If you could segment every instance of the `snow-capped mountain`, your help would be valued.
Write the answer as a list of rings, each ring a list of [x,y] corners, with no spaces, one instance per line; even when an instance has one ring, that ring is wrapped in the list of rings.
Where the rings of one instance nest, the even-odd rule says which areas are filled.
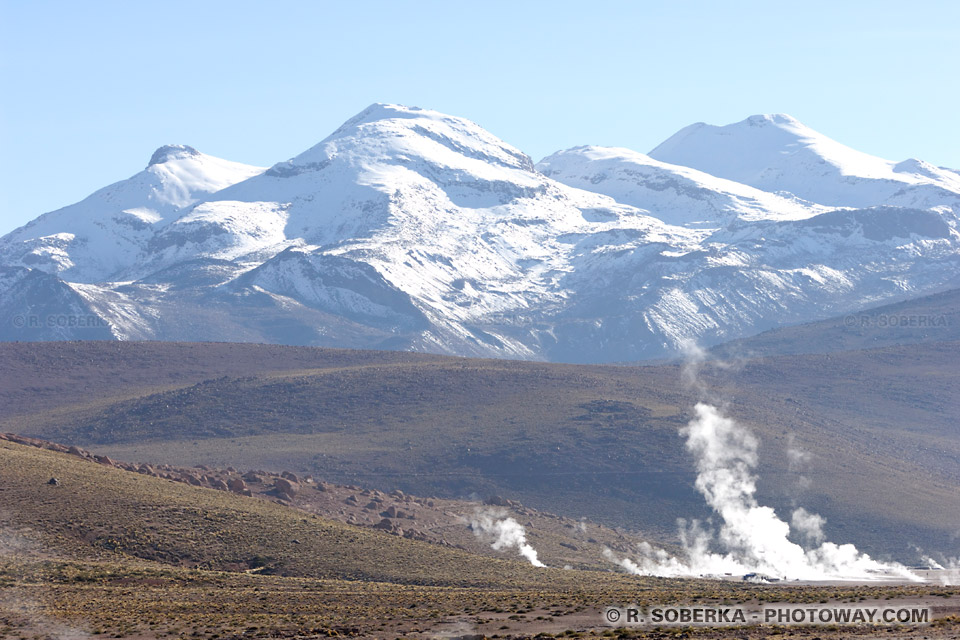
[[[578,236],[588,236],[616,228],[633,233],[639,241],[652,242],[664,235],[682,244],[696,241],[695,236],[602,196],[565,187],[536,172],[529,157],[468,121],[435,112],[387,105],[374,105],[350,120],[320,144],[254,178],[221,191],[202,205],[210,210],[268,201],[286,206],[286,234],[298,244],[223,290],[235,293],[240,283],[346,318],[362,316],[378,327],[391,317],[402,326],[425,326],[409,343],[416,348],[460,353],[539,357],[538,337],[514,334],[514,315],[556,307],[565,295],[556,282],[568,270]],[[346,268],[356,273],[367,272],[363,288],[317,284],[344,280]],[[401,313],[380,300],[415,300]]]
[[[795,220],[807,218],[826,211],[828,207],[768,192],[686,167],[664,163],[643,154],[623,148],[584,146],[555,153],[541,160],[535,167],[543,174],[567,185],[607,195],[622,203],[650,210],[660,219],[674,225],[711,228],[726,225],[736,220],[750,221],[767,220]]]
[[[749,335],[781,324],[812,320],[957,283],[960,243],[951,173],[940,170],[874,200],[842,208],[826,197],[838,188],[832,173],[821,177],[822,192],[789,193],[626,150],[582,147],[554,154],[538,163],[468,120],[421,109],[377,104],[356,115],[319,144],[266,170],[211,158],[186,147],[161,147],[144,172],[95,193],[82,202],[46,215],[0,239],[0,302],[5,313],[41,303],[43,316],[91,315],[119,339],[266,341],[329,346],[403,348],[455,354],[579,361],[617,361],[664,355],[689,337],[708,343]],[[36,339],[103,337],[79,330],[37,334]],[[911,201],[904,195],[911,184],[921,189]],[[24,339],[21,332],[0,331],[0,337]],[[752,132],[733,146],[753,144]],[[38,280],[37,286],[23,287],[26,275]],[[868,188],[853,182],[861,199]]]
[[[771,192],[786,192],[809,201],[832,206],[867,207],[883,204],[926,208],[941,205],[958,206],[957,194],[960,190],[960,174],[912,158],[898,163],[886,160],[852,149],[813,130],[788,115],[754,115],[740,122],[724,126],[697,123],[684,128],[651,151],[649,156],[663,162],[682,165]]]
[[[263,169],[208,156],[184,145],[170,145],[158,149],[152,156],[146,169],[127,179],[99,190],[80,202],[43,215],[0,239],[0,264],[25,266],[56,274],[75,282],[94,282],[106,280],[150,257],[147,245],[161,228],[186,208],[202,198],[263,171]]]

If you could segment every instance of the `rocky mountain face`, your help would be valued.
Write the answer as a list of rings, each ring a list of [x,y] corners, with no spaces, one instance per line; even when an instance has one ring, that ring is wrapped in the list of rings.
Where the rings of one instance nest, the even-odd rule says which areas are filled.
[[[915,160],[894,163],[861,154],[812,131],[788,116],[755,116],[727,128],[693,124],[645,155],[621,148],[582,147],[555,153],[538,163],[468,120],[416,108],[376,104],[361,112],[320,143],[289,160],[264,169],[213,158],[184,145],[160,148],[142,173],[98,191],[80,203],[44,215],[0,239],[0,338],[9,340],[92,339],[214,340],[416,350],[465,355],[589,362],[625,361],[671,354],[688,338],[710,344],[958,286],[960,174]]]

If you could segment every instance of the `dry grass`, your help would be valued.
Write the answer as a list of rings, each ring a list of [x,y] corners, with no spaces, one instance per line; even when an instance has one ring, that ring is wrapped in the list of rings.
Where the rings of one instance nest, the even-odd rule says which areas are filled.
[[[449,629],[507,637],[578,635],[618,637],[761,637],[780,635],[844,637],[869,633],[870,629],[788,628],[765,627],[729,628],[609,629],[602,624],[601,611],[611,605],[693,603],[704,606],[756,602],[758,595],[768,601],[811,603],[892,598],[902,602],[947,595],[953,612],[958,606],[955,592],[934,588],[799,588],[745,587],[738,584],[670,581],[640,585],[618,580],[613,576],[581,576],[577,583],[548,581],[520,589],[440,587],[224,573],[154,566],[131,560],[117,562],[31,561],[0,562],[0,638],[39,637],[71,630],[112,637],[183,638],[271,638],[346,635],[368,637],[433,637]],[[948,637],[960,628],[956,620],[942,615],[935,626],[922,629],[926,637]]]
[[[108,558],[118,554],[208,570],[255,569],[262,573],[417,584],[519,587],[540,580],[535,569],[522,562],[477,556],[455,549],[445,548],[308,515],[279,504],[196,487],[102,466],[77,457],[0,441],[0,501],[4,526],[32,540],[37,547],[77,557]],[[46,484],[50,477],[58,478],[60,486]]]
[[[0,545],[0,638],[126,637],[131,638],[278,638],[342,636],[372,637],[431,637],[465,630],[506,637],[529,637],[535,634],[634,637],[666,637],[682,630],[610,630],[602,625],[601,610],[607,606],[688,603],[705,605],[768,602],[860,602],[867,600],[941,598],[954,614],[960,590],[927,586],[879,587],[809,587],[635,577],[596,571],[535,569],[524,563],[483,557],[311,517],[285,506],[127,472],[73,456],[0,441],[0,501],[4,523]],[[682,631],[700,637],[757,637],[757,628]],[[947,619],[928,634],[956,633],[957,624]],[[267,561],[254,571],[240,569],[254,554]],[[59,487],[45,484],[51,475],[61,480]],[[820,636],[839,637],[837,632],[818,630]]]
[[[119,459],[302,471],[340,483],[454,498],[501,494],[539,509],[665,537],[675,533],[675,518],[709,516],[693,484],[692,464],[676,431],[687,421],[696,395],[681,387],[676,366],[604,367],[447,358],[415,354],[216,344],[59,343],[0,346],[0,400],[6,401],[1,428],[74,443],[100,443],[97,448]],[[913,562],[910,544],[957,555],[956,513],[960,512],[960,439],[954,416],[960,413],[960,390],[955,383],[960,344],[954,342],[835,354],[781,357],[748,362],[738,369],[704,372],[711,388],[728,403],[730,413],[752,427],[761,438],[760,499],[785,512],[797,501],[827,517],[827,534],[837,542],[854,542],[877,555],[892,554]],[[804,492],[799,473],[791,471],[786,452],[791,442],[811,454],[803,474],[814,483]]]

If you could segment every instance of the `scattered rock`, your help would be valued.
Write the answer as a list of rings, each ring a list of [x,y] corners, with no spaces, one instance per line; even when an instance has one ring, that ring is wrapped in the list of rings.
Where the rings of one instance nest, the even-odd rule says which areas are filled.
[[[299,485],[286,478],[282,477],[275,481],[275,487],[276,491],[291,498],[296,495],[296,494],[299,489]]]
[[[81,457],[86,457],[86,452],[78,447],[76,446],[70,446],[67,453]]]
[[[98,463],[102,464],[106,466],[113,466],[114,462],[107,456],[103,455],[95,455],[94,460]]]
[[[299,483],[300,481],[297,475],[289,471],[286,470],[281,473],[281,477],[294,483]]]
[[[385,518],[398,518],[398,511],[395,506],[391,506],[379,514]]]
[[[385,531],[394,535],[400,536],[404,536],[404,530],[388,518],[384,518],[378,523],[372,526],[373,528]]]
[[[496,506],[502,506],[504,507],[511,506],[512,502],[498,495],[493,495],[495,496],[488,497],[484,502],[485,505]]]
[[[253,471],[249,471],[241,477],[247,482],[252,483],[261,483],[262,481],[261,477]]]
[[[220,479],[215,479],[210,480],[210,486],[215,489],[224,491],[228,489],[228,485]]]
[[[242,493],[248,490],[245,481],[241,478],[234,478],[229,481],[228,486],[229,490],[235,493]]]

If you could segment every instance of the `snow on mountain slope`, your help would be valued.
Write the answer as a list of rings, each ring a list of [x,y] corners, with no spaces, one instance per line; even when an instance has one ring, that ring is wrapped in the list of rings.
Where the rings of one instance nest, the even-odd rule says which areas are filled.
[[[348,121],[328,138],[289,161],[276,164],[263,174],[216,194],[211,200],[268,201],[289,203],[286,236],[300,238],[311,244],[327,244],[369,234],[389,223],[389,211],[401,207],[391,200],[400,190],[436,192],[438,187],[445,193],[441,202],[422,202],[426,208],[447,207],[451,213],[459,207],[486,208],[544,187],[542,178],[534,172],[531,159],[467,120],[421,109],[375,104]]]
[[[535,168],[528,157],[468,120],[417,108],[376,104],[361,112],[316,146],[266,170],[230,166],[182,147],[159,151],[148,170],[0,239],[0,265],[10,265],[9,286],[0,282],[0,301],[12,311],[44,304],[64,316],[86,314],[108,320],[110,334],[119,339],[264,341],[365,348],[403,348],[451,354],[593,362],[667,356],[689,337],[710,344],[788,323],[822,318],[934,290],[957,280],[960,233],[949,184],[955,174],[920,164],[903,165],[898,172],[914,178],[862,207],[837,209],[770,192],[621,149],[583,147],[555,154]],[[865,193],[887,178],[857,178],[848,183]],[[828,190],[837,186],[829,170],[820,182]],[[17,286],[29,273],[36,284]],[[131,215],[142,222],[132,233]]]
[[[232,271],[236,274],[255,266],[297,242],[291,242],[286,238],[287,204],[277,202],[247,202],[223,201],[214,203],[203,202],[184,211],[181,216],[157,230],[147,243],[142,257],[137,264],[121,272],[125,280],[140,279],[172,266],[191,260],[209,260],[233,262],[235,267]]]
[[[94,282],[108,279],[146,258],[144,252],[157,229],[176,217],[181,210],[208,195],[263,171],[263,169],[208,156],[186,146],[170,145],[156,150],[146,169],[129,178],[99,190],[83,201],[43,215],[0,239],[0,264],[24,266],[55,274],[73,282]]]
[[[753,335],[769,328],[855,311],[884,300],[901,300],[954,283],[960,271],[960,238],[953,213],[895,208],[873,208],[864,210],[835,210],[802,220],[750,222],[715,231],[694,250],[679,253],[651,245],[610,244],[601,252],[581,255],[560,285],[570,293],[562,312],[553,318],[556,343],[544,349],[549,359],[576,362],[609,361],[660,356],[675,352],[684,340],[693,338],[704,344],[717,344],[738,335]]]
[[[107,321],[93,310],[78,293],[54,275],[33,269],[0,266],[0,340],[40,341],[74,339],[108,340],[116,337]]]
[[[344,317],[363,324],[394,331],[408,331],[428,328],[429,324],[408,294],[387,282],[371,265],[338,256],[310,252],[290,248],[230,283],[230,289],[242,291],[248,288],[266,291],[295,300],[304,305]]]
[[[411,297],[432,326],[416,342],[422,348],[447,352],[537,357],[529,335],[512,336],[511,321],[505,325],[491,320],[559,304],[564,294],[554,283],[565,272],[577,238],[621,226],[641,238],[663,236],[681,244],[697,241],[693,233],[671,228],[633,208],[620,205],[606,197],[567,188],[537,173],[528,157],[467,120],[425,110],[394,105],[374,105],[354,117],[318,145],[256,177],[219,192],[203,206],[216,208],[218,201],[270,200],[287,206],[286,237],[299,239],[318,256],[333,256],[372,266],[391,286]],[[268,291],[284,295],[293,282],[303,282],[303,260],[277,260],[293,272],[257,284]],[[350,318],[359,310],[340,306],[339,312]],[[337,294],[338,304],[350,305],[350,299]]]
[[[611,196],[619,202],[641,208],[668,224],[696,227],[714,227],[723,226],[735,220],[786,220],[807,218],[825,211],[824,207],[770,193],[686,167],[664,163],[629,149],[591,146],[583,146],[555,153],[541,160],[535,167],[543,174],[566,185]]]
[[[885,204],[930,207],[944,204],[954,206],[960,186],[957,173],[913,159],[896,163],[857,151],[826,137],[786,114],[752,116],[740,122],[724,126],[717,126],[699,123],[686,127],[656,147],[649,155],[656,160],[685,166],[767,191],[786,191],[806,200],[830,206],[864,207]],[[901,189],[914,191],[912,205],[896,200]]]

